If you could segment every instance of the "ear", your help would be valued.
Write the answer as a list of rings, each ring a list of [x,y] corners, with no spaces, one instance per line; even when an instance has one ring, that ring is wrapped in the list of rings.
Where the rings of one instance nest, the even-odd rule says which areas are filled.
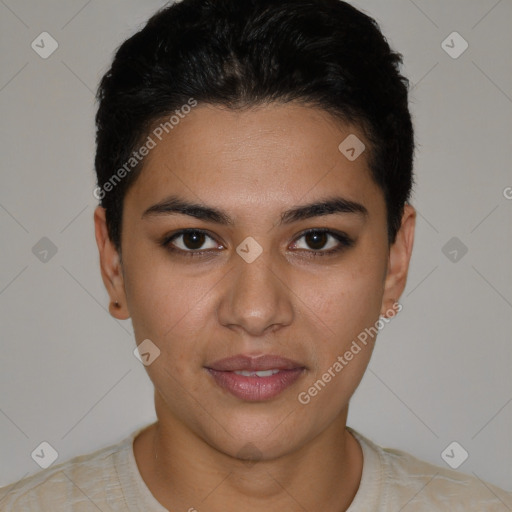
[[[130,316],[127,305],[122,268],[119,253],[110,239],[108,233],[105,211],[104,207],[98,206],[94,211],[95,236],[99,252],[102,279],[110,297],[109,311],[112,316],[118,319],[123,320],[128,319]]]
[[[410,205],[406,203],[404,207],[404,212],[402,217],[401,226],[398,232],[394,243],[390,246],[387,273],[385,280],[381,311],[381,316],[387,317],[386,313],[391,310],[396,312],[396,305],[392,306],[397,303],[405,288],[414,239],[416,215],[416,210]]]

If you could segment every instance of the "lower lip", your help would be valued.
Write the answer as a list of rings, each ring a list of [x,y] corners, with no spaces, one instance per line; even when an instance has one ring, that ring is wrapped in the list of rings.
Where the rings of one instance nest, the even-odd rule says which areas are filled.
[[[220,387],[228,391],[236,397],[246,401],[263,401],[271,399],[277,396],[282,392],[293,384],[303,373],[304,369],[300,368],[289,370],[281,370],[277,373],[267,377],[247,376],[239,375],[231,371],[219,371],[208,368],[209,372]]]

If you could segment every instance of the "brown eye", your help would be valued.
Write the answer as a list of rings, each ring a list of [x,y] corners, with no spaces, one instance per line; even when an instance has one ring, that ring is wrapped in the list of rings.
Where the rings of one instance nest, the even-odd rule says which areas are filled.
[[[305,239],[309,247],[314,250],[319,250],[323,248],[326,244],[329,238],[328,234],[324,232],[311,232],[305,235]]]
[[[293,245],[293,249],[298,249],[314,256],[320,256],[338,253],[339,252],[354,245],[354,241],[344,233],[340,232],[335,232],[328,229],[311,229],[301,235]]]
[[[204,242],[206,237],[205,237],[204,233],[198,232],[188,232],[182,235],[183,239],[183,243],[185,247],[189,249],[194,250],[200,249]]]
[[[208,235],[205,232],[197,230],[183,230],[164,240],[163,245],[168,247],[170,249],[190,253],[209,250],[218,248],[219,246],[212,237]]]

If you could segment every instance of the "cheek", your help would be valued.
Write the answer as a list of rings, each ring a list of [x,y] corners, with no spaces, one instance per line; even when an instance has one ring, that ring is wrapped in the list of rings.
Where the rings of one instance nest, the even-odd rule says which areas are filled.
[[[320,424],[332,421],[347,404],[361,380],[369,362],[374,345],[368,333],[378,320],[382,295],[382,274],[368,265],[353,265],[348,269],[330,274],[328,279],[315,279],[303,292],[309,294],[304,302],[311,306],[310,319],[317,319],[316,323],[323,326],[315,344],[316,363],[298,398],[299,403],[304,405],[306,411],[314,411],[315,420]]]
[[[133,254],[131,261],[126,261],[126,274],[125,285],[127,300],[137,341],[146,338],[158,340],[159,344],[166,344],[171,340],[178,337],[182,343],[194,335],[195,326],[205,325],[204,317],[208,307],[208,296],[206,292],[210,287],[208,278],[192,279],[183,274],[183,266],[173,265],[170,259],[161,256],[157,257]]]
[[[353,339],[366,327],[375,323],[379,316],[383,291],[382,265],[368,258],[364,259],[355,255],[349,265],[348,259],[344,266],[336,269],[332,268],[328,273],[315,275],[303,281],[298,294],[306,306],[305,311],[310,311],[312,319],[317,318],[317,323],[334,348],[343,349],[343,343]]]
[[[210,306],[206,292],[210,287],[193,279],[188,279],[183,276],[182,270],[177,269],[168,262],[164,265],[139,265],[129,273],[130,277],[126,284],[127,294],[135,337],[138,342],[149,338],[160,350],[159,358],[145,368],[156,389],[165,397],[172,390],[171,394],[177,402],[173,407],[180,407],[180,403],[186,403],[182,390],[183,382],[187,382],[187,392],[195,393],[197,382],[193,374],[202,364],[203,351],[201,345],[205,343],[205,328],[207,324],[207,317],[211,317]]]

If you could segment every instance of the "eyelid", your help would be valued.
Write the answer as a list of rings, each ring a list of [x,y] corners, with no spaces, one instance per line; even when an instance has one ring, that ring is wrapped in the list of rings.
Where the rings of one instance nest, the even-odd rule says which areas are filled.
[[[197,233],[202,234],[214,241],[219,246],[224,247],[224,244],[218,242],[214,236],[207,231],[203,229],[195,228],[185,228],[177,231],[169,235],[164,236],[161,241],[161,245],[174,252],[181,253],[187,255],[199,255],[207,253],[211,253],[213,249],[199,249],[195,250],[191,249],[183,249],[173,246],[172,242],[177,238],[188,233]]]
[[[353,246],[355,242],[347,233],[330,228],[309,228],[301,233],[295,238],[295,242],[311,233],[323,233],[331,236],[338,241],[338,246],[334,248],[326,250],[322,249],[318,250],[308,249],[297,249],[300,251],[314,255],[326,255],[336,253]]]
[[[300,249],[295,250],[305,253],[309,253],[312,256],[320,256],[338,253],[354,245],[355,241],[344,232],[329,228],[309,228],[296,236],[293,243],[296,245],[297,241],[311,233],[325,233],[336,239],[339,243],[337,247],[328,250]],[[195,250],[191,249],[187,250],[173,246],[171,242],[177,238],[188,233],[198,233],[203,234],[216,242],[222,248],[224,248],[224,244],[217,241],[215,236],[211,235],[207,230],[196,228],[186,228],[177,231],[169,235],[164,236],[160,243],[164,247],[173,252],[180,253],[186,256],[198,256],[210,254],[217,249],[199,249]]]

